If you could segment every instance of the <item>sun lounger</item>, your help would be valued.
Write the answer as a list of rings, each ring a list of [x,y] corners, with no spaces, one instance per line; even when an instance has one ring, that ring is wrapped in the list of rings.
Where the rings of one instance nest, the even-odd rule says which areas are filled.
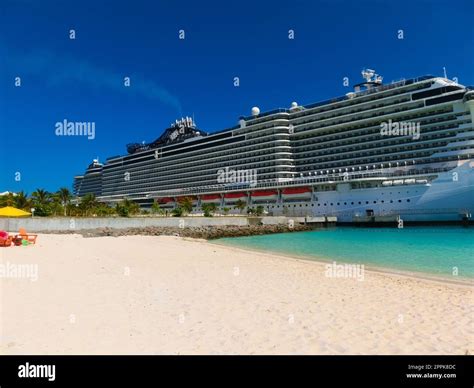
[[[35,234],[27,233],[25,229],[24,228],[20,228],[19,230],[19,234],[15,237],[20,237],[23,239],[28,241],[29,243],[34,244],[36,243],[37,234]]]

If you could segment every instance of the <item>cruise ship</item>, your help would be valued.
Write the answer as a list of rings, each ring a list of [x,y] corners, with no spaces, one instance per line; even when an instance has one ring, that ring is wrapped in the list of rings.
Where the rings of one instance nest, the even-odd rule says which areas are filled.
[[[127,155],[110,157],[103,164],[94,159],[83,175],[74,177],[74,193],[80,197],[92,192],[100,201],[112,204],[128,198],[147,208],[157,201],[163,209],[173,210],[183,198],[192,198],[193,213],[200,213],[205,202],[231,213],[245,213],[247,208],[263,207],[265,214],[278,216],[329,217],[343,223],[401,220],[415,222],[470,221],[474,208],[474,87],[466,87],[445,77],[427,76],[384,84],[374,70],[364,69],[362,82],[354,86],[354,91],[340,97],[308,105],[300,105],[293,101],[288,108],[261,113],[258,107],[252,108],[249,116],[240,117],[236,126],[211,134],[197,128],[192,118],[186,117],[173,123],[155,140],[149,143],[127,144]]]

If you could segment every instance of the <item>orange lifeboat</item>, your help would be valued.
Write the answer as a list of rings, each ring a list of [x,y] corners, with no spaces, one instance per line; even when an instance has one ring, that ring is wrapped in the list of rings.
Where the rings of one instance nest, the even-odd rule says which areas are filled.
[[[312,191],[310,187],[296,187],[292,188],[286,188],[282,190],[282,196],[283,200],[307,200],[311,199],[312,193]]]
[[[252,200],[255,202],[276,201],[278,198],[278,191],[276,190],[260,190],[258,191],[253,191],[251,194]]]
[[[248,197],[247,193],[241,192],[237,192],[235,193],[228,193],[224,195],[224,199],[226,203],[236,202],[240,200],[246,202]]]
[[[207,195],[201,195],[201,203],[220,203],[221,199],[221,195],[219,194],[209,194]]]

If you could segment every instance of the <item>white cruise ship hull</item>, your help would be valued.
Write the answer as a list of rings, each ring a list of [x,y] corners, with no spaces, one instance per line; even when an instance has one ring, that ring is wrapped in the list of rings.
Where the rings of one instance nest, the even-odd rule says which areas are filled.
[[[451,171],[442,173],[429,183],[421,184],[404,184],[373,188],[323,192],[315,192],[311,203],[306,202],[282,204],[279,208],[270,208],[269,211],[275,215],[302,216],[316,216],[337,217],[337,222],[346,223],[373,222],[392,222],[400,219],[409,222],[452,222],[470,220],[474,210],[474,161],[465,161],[465,162]]]
[[[216,211],[235,214],[260,213],[293,217],[323,217],[343,223],[408,221],[414,222],[470,221],[474,208],[473,156],[474,152],[474,86],[464,86],[446,78],[426,76],[382,84],[382,79],[369,69],[362,72],[365,82],[354,85],[354,91],[333,99],[306,105],[291,104],[290,108],[280,108],[263,113],[255,106],[251,116],[242,116],[236,126],[212,133],[199,130],[191,118],[184,118],[174,123],[152,142],[127,144],[128,155],[111,157],[103,165],[95,159],[84,174],[75,177],[74,190],[79,197],[93,193],[98,200],[112,206],[126,198],[135,201],[143,208],[167,201],[167,210],[180,205],[179,198],[193,197],[193,214],[203,214],[202,205],[208,202],[216,204]]]

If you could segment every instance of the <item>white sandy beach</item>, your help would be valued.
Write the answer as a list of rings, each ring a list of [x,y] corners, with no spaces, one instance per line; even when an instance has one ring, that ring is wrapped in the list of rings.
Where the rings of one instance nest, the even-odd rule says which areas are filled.
[[[38,264],[38,280],[5,277],[0,280],[1,303],[0,308],[0,353],[5,354],[457,354],[474,353],[473,287],[439,282],[365,270],[364,281],[326,277],[324,264],[225,247],[200,240],[189,240],[176,237],[152,237],[140,236],[85,238],[79,235],[40,235],[36,246],[0,248],[1,264],[11,267],[18,264]]]

